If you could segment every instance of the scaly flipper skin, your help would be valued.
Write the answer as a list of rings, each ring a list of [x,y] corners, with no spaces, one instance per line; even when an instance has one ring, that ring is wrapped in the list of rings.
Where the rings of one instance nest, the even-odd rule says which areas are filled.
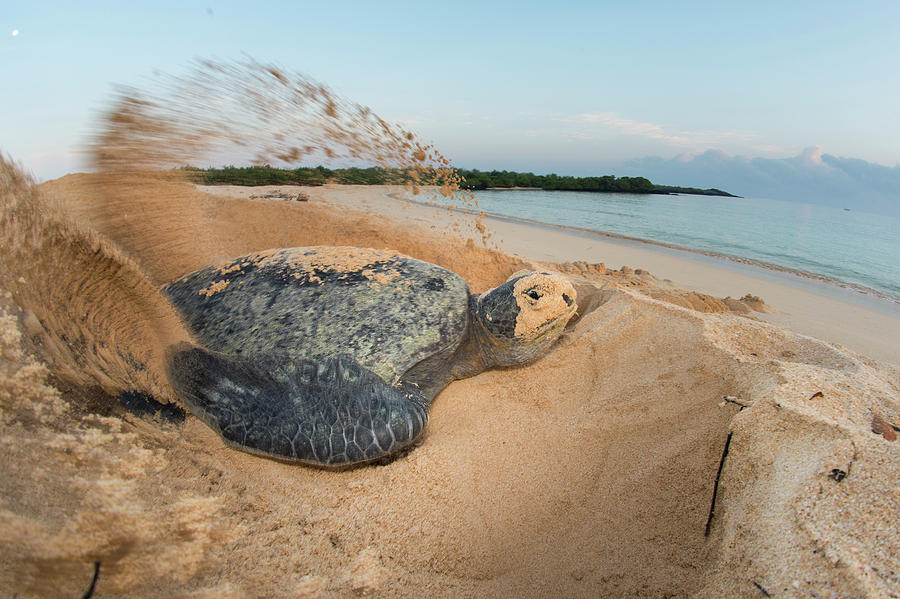
[[[279,459],[336,467],[364,463],[397,453],[412,444],[423,433],[427,420],[428,403],[415,389],[392,386],[345,355],[318,361],[272,356],[233,356],[186,345],[171,350],[169,364],[170,379],[180,397],[191,411],[217,432],[234,448]]]

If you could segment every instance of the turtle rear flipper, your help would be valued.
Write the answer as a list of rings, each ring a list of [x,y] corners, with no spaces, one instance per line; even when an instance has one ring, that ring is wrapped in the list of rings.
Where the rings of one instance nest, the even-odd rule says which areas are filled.
[[[178,395],[191,412],[220,434],[227,444],[237,449],[276,458],[326,466],[340,466],[367,462],[397,453],[414,442],[424,430],[427,420],[427,403],[417,391],[391,385],[346,355],[317,361],[274,356],[234,356],[183,345],[171,350],[168,363],[170,379]]]

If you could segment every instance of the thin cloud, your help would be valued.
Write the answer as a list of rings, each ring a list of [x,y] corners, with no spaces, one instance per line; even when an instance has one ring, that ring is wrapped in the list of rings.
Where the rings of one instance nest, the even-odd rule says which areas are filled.
[[[403,118],[395,120],[394,119],[394,123],[399,125],[407,129],[412,129],[420,126],[430,121],[425,116],[413,116],[411,117]]]
[[[758,144],[753,147],[758,151],[770,154],[779,155],[786,155],[790,153],[790,148],[784,146],[772,144]]]
[[[624,118],[613,112],[602,112],[600,113],[583,113],[569,117],[553,118],[554,122],[597,126],[628,135],[659,141],[675,145],[689,147],[706,147],[727,142],[748,142],[758,137],[755,132],[707,130],[703,131],[692,131],[688,130],[672,131],[663,125]],[[582,130],[576,136],[583,139],[591,137],[590,132]]]
[[[805,165],[819,165],[823,164],[822,157],[825,149],[821,146],[812,146],[804,149],[801,153],[799,157]]]

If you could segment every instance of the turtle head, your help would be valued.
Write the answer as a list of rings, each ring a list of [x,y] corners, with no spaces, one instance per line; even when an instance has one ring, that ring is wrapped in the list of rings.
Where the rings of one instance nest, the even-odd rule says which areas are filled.
[[[540,272],[515,273],[507,282],[474,298],[474,326],[483,358],[488,366],[509,366],[526,363],[542,355],[561,334],[567,323],[577,310],[575,289],[569,280],[560,275]]]

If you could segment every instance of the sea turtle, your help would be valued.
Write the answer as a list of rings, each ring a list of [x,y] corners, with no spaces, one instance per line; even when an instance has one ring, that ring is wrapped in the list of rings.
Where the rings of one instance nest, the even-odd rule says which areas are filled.
[[[323,466],[341,466],[371,461],[397,453],[417,440],[424,431],[431,401],[450,381],[475,375],[488,368],[526,363],[542,355],[559,336],[577,308],[574,286],[561,275],[545,273],[516,273],[507,282],[478,296],[471,294],[464,279],[447,269],[388,251],[343,247],[300,247],[255,253],[191,273],[162,288],[202,347],[184,344],[170,349],[167,361],[170,381],[182,402],[234,448],[265,456]]]

